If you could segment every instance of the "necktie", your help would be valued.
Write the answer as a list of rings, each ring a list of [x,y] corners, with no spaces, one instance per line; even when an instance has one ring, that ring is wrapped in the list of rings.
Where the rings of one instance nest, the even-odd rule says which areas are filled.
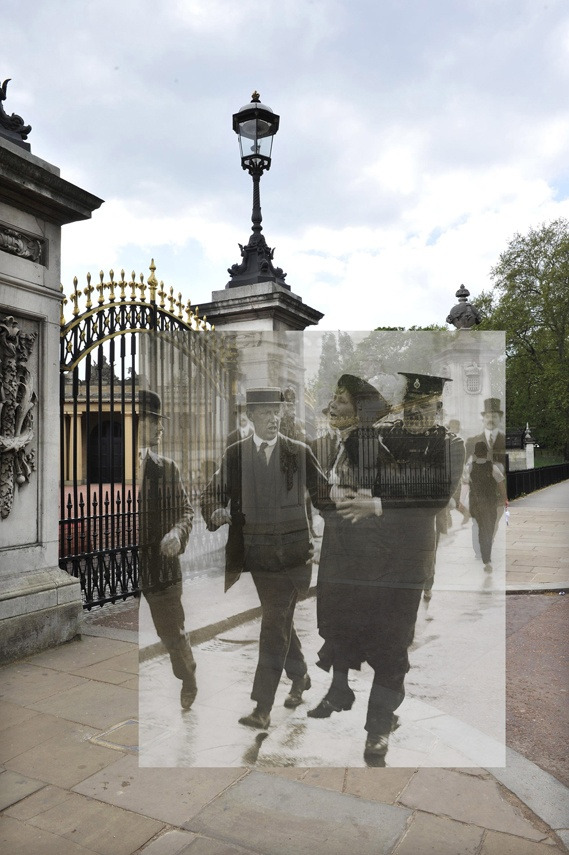
[[[494,443],[494,439],[493,434],[490,434],[489,436],[488,443],[489,449],[492,450]]]
[[[268,443],[263,441],[259,447],[258,453],[260,461],[263,466],[267,466],[268,462],[266,454],[266,450],[268,447]]]

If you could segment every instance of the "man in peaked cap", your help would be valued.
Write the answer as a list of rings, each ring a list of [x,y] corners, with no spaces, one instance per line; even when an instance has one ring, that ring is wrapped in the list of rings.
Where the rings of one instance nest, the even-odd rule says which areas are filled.
[[[174,675],[182,681],[180,700],[182,708],[190,709],[197,694],[195,674],[195,661],[185,631],[185,618],[182,603],[182,576],[179,556],[186,550],[194,514],[175,462],[158,452],[162,434],[162,409],[160,395],[150,390],[140,390],[138,397],[139,426],[138,435],[140,465],[139,554],[140,587],[149,607],[156,631],[169,655]]]
[[[242,571],[250,571],[261,603],[262,615],[258,660],[251,696],[256,705],[252,713],[239,719],[240,723],[253,728],[268,729],[270,722],[270,714],[283,670],[293,683],[284,704],[292,709],[302,703],[302,693],[310,687],[310,677],[293,621],[295,606],[298,598],[307,594],[311,578],[312,548],[305,501],[307,492],[315,506],[323,510],[328,504],[328,484],[310,448],[302,442],[286,436],[279,431],[283,397],[280,388],[266,387],[247,390],[247,414],[254,427],[254,434],[228,447],[218,470],[202,495],[201,510],[209,530],[213,531],[225,524],[230,526],[226,548],[226,591],[238,579]]]
[[[394,713],[405,697],[404,680],[409,667],[408,649],[413,640],[417,613],[424,586],[434,566],[436,543],[435,517],[449,502],[461,478],[464,462],[464,442],[438,423],[444,385],[450,379],[400,371],[406,382],[401,419],[379,430],[383,444],[391,454],[393,462],[379,462],[374,492],[382,501],[381,539],[375,583],[369,589],[369,597],[373,604],[374,623],[369,625],[370,650],[377,651],[368,661],[375,673],[369,700],[365,728],[368,734],[364,754],[368,758],[385,756]]]

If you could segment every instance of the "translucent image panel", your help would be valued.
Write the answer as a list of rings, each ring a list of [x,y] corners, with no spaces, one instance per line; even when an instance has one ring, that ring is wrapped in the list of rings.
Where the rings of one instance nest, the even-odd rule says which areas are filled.
[[[147,345],[140,367],[147,387],[159,394],[163,431],[150,452],[169,484],[161,483],[141,510],[149,521],[140,545],[141,577],[146,580],[140,610],[140,765],[145,766],[239,767],[312,766],[499,766],[504,764],[505,714],[504,608],[505,548],[504,342],[502,333],[454,332],[250,332],[162,336]]]

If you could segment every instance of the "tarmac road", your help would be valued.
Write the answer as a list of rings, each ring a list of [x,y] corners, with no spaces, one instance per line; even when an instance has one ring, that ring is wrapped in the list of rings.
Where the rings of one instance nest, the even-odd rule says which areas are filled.
[[[545,592],[537,594],[509,594],[506,599],[506,741],[508,745],[554,776],[569,787],[569,696],[569,595]]]

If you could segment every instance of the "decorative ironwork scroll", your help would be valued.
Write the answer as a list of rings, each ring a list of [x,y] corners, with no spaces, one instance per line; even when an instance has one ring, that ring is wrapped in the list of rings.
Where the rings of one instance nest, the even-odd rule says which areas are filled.
[[[42,239],[29,235],[15,229],[6,227],[0,224],[0,250],[19,257],[27,259],[45,266],[46,260],[46,242]]]
[[[202,458],[218,456],[210,448],[214,439],[215,399],[228,399],[229,382],[224,349],[215,336],[201,334],[214,329],[198,311],[156,278],[154,260],[146,281],[143,275],[126,280],[122,270],[118,282],[111,270],[107,279],[102,271],[94,284],[89,273],[83,289],[75,277],[73,293],[62,297],[60,340],[60,460],[60,567],[80,580],[85,609],[139,595],[138,566],[138,537],[140,506],[140,490],[138,466],[138,440],[139,392],[144,387],[160,393],[167,416],[165,431],[187,484]],[[186,439],[191,435],[202,437],[190,450]]]
[[[37,402],[37,397],[33,389],[32,376],[26,365],[32,351],[37,334],[23,332],[14,316],[0,316],[0,518],[4,519],[8,517],[12,508],[16,483],[19,488],[29,482],[31,473],[35,469],[34,450],[28,448],[33,438],[33,409]]]

